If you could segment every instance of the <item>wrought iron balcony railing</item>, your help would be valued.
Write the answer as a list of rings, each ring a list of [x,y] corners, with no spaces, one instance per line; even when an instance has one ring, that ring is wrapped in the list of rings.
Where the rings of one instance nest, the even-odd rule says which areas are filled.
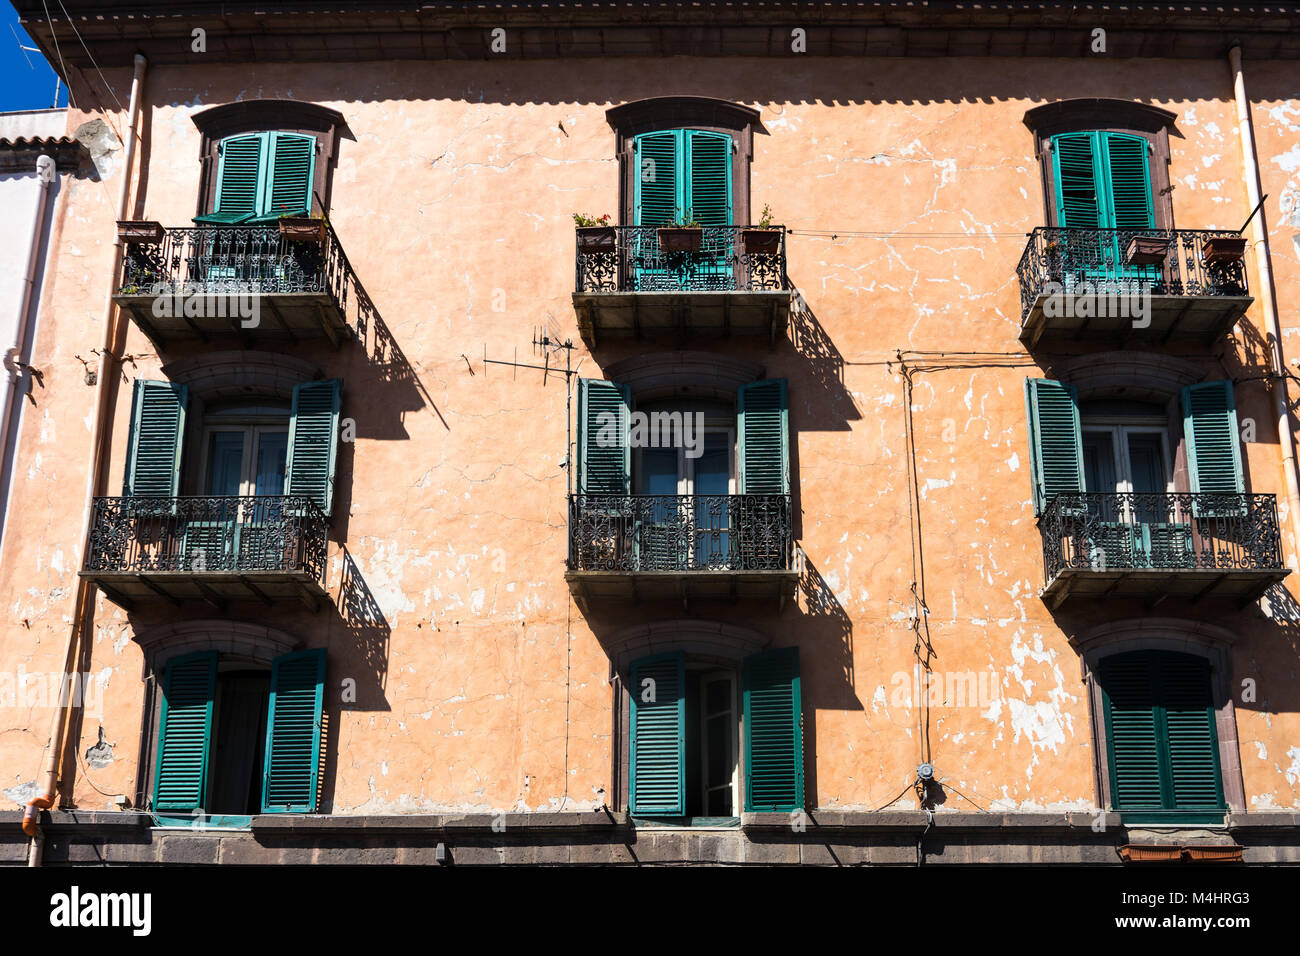
[[[1275,495],[1268,494],[1118,493],[1057,494],[1048,504],[1039,522],[1044,553],[1045,576],[1049,584],[1060,572],[1071,569],[1101,572],[1132,570],[1181,571],[1284,571]]]
[[[680,572],[792,570],[792,528],[790,495],[780,494],[724,495],[581,495],[569,496],[569,571],[649,572]]]
[[[1249,295],[1243,259],[1222,247],[1242,238],[1240,232],[1200,230],[1106,229],[1035,227],[1018,265],[1023,321],[1027,320],[1040,296],[1056,294],[1130,295],[1143,292],[1154,296],[1208,297],[1243,297]]]
[[[651,227],[610,226],[599,237],[578,232],[576,255],[576,292],[580,294],[634,292],[777,292],[789,289],[786,271],[785,232],[783,225],[763,228],[749,226],[703,227],[685,251],[675,251],[673,242],[661,242],[659,228]]]
[[[327,518],[311,498],[299,496],[249,496],[237,497],[95,497],[84,573],[105,575],[182,573],[192,576],[270,572],[293,575],[323,586],[327,544]]]

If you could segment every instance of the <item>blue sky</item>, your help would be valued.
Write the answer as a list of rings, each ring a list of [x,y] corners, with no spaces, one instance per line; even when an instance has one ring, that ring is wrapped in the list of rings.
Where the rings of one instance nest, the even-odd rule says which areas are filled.
[[[23,46],[36,46],[19,25],[17,13],[9,3],[0,0],[0,76],[0,112],[7,111],[48,108],[52,106],[57,76],[39,53],[25,52],[20,48],[19,40]],[[63,86],[59,96],[59,106],[67,106],[67,88]]]

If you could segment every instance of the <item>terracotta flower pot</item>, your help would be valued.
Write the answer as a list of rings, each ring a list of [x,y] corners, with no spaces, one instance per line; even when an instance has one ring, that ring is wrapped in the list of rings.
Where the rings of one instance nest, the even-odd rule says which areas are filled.
[[[1127,844],[1120,848],[1121,859],[1125,862],[1180,862],[1183,850],[1180,846],[1140,844]]]
[[[1134,236],[1130,241],[1126,250],[1126,262],[1130,265],[1162,265],[1166,260],[1171,240],[1163,237]]]
[[[688,228],[666,227],[658,229],[658,237],[661,250],[665,252],[692,253],[699,251],[702,241],[702,228]]]
[[[322,243],[325,238],[325,220],[309,217],[285,217],[277,220],[281,237],[289,241]]]
[[[1183,851],[1189,861],[1198,862],[1243,862],[1243,847],[1236,845],[1190,845],[1184,847]]]
[[[160,222],[143,220],[122,220],[117,222],[118,239],[126,244],[137,244],[156,243],[164,237],[164,230]]]
[[[1203,261],[1208,266],[1215,266],[1239,262],[1243,259],[1246,242],[1245,238],[1223,237],[1217,237],[1206,240],[1203,249]]]
[[[745,253],[774,254],[779,251],[781,240],[781,230],[765,228],[742,229],[742,235]]]
[[[597,226],[593,227],[577,227],[577,244],[579,251],[586,253],[611,252],[616,249],[616,232],[614,226]]]

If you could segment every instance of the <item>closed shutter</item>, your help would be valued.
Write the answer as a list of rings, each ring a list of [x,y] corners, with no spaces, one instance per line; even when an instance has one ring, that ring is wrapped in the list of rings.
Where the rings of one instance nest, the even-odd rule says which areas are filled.
[[[331,514],[334,486],[342,380],[333,380],[300,384],[294,388],[288,444],[285,495],[311,497],[326,515]]]
[[[1244,490],[1237,421],[1232,385],[1230,381],[1214,381],[1184,388],[1181,393],[1185,437],[1187,444],[1191,489],[1193,493],[1242,494]]]
[[[322,710],[326,657],[325,649],[313,649],[288,654],[275,659],[272,666],[271,689],[265,755],[264,785],[262,803],[262,812],[314,812],[317,807],[318,776],[321,753]]]
[[[1083,132],[1058,135],[1052,138],[1055,176],[1055,187],[1057,206],[1057,226],[1093,228],[1103,225],[1104,205],[1099,194],[1099,181],[1094,154],[1095,139],[1092,133]]]
[[[1097,138],[1106,145],[1104,152],[1107,166],[1109,214],[1105,224],[1122,230],[1151,228],[1154,223],[1148,159],[1148,146],[1145,139],[1133,135],[1116,133],[1100,133]]]
[[[685,682],[684,653],[674,652],[644,658],[632,663],[630,676],[631,718],[630,798],[632,813],[647,816],[680,816],[685,814]]]
[[[1166,737],[1168,744],[1173,807],[1181,808],[1221,808],[1223,800],[1209,665],[1203,658],[1179,654],[1164,654],[1159,664]]]
[[[788,494],[790,489],[789,478],[789,427],[787,382],[783,379],[767,379],[742,386],[738,393],[739,490],[741,494]]]
[[[630,493],[630,450],[628,438],[630,390],[627,386],[604,380],[579,379],[578,425],[579,494],[626,495]]]
[[[676,130],[639,135],[634,141],[635,173],[635,185],[634,224],[639,226],[658,227],[678,221],[683,206],[680,185],[683,164],[680,152],[680,138]]]
[[[205,801],[217,663],[217,651],[203,651],[174,658],[166,663],[152,806],[154,810],[194,810],[202,808]]]
[[[146,497],[151,496],[175,498],[178,492],[188,388],[178,383],[137,379],[133,391],[133,405],[123,489],[124,496]]]
[[[804,807],[804,785],[801,699],[798,648],[785,648],[747,657],[743,663],[744,731],[745,739],[745,809],[749,812],[787,812]]]
[[[262,208],[266,157],[270,147],[269,136],[266,132],[231,137],[224,140],[218,145],[219,155],[217,186],[212,213],[196,217],[196,221],[229,224],[244,222],[258,215]]]
[[[1116,810],[1162,809],[1161,758],[1157,733],[1156,690],[1151,654],[1140,652],[1109,657],[1102,662],[1101,675],[1104,698],[1112,805]]]
[[[271,136],[271,152],[268,160],[269,180],[262,215],[269,220],[288,215],[307,216],[311,213],[315,146],[315,138],[298,134],[276,133]]]
[[[732,166],[732,140],[728,135],[710,132],[689,130],[684,132],[688,146],[687,152],[689,157],[688,178],[689,190],[685,203],[688,214],[703,227],[731,226],[733,217],[731,176]]]
[[[1025,383],[1026,402],[1035,511],[1040,515],[1056,494],[1079,494],[1085,490],[1080,426],[1076,390],[1071,386],[1049,379],[1027,379]]]

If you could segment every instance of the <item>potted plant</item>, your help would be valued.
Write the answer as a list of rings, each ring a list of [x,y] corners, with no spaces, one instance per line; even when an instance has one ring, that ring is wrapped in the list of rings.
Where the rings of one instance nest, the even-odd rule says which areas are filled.
[[[573,218],[577,228],[577,246],[579,251],[585,253],[612,252],[616,247],[616,230],[610,223],[610,214],[605,214],[598,218],[592,218],[580,213],[574,213]]]
[[[781,228],[772,228],[772,213],[769,205],[765,204],[759,221],[754,227],[741,230],[745,253],[775,254],[779,251],[782,233]]]
[[[117,225],[118,239],[125,244],[139,244],[156,243],[164,237],[164,230],[160,222],[144,220],[118,220]]]
[[[1243,259],[1246,242],[1244,237],[1216,236],[1206,240],[1203,247],[1203,260],[1206,266],[1217,266],[1239,262]]]
[[[1130,240],[1125,253],[1126,262],[1130,265],[1162,265],[1166,260],[1171,242],[1170,237],[1148,236],[1134,236]]]
[[[289,241],[300,242],[307,242],[319,244],[324,242],[326,234],[326,221],[321,215],[311,216],[304,216],[293,214],[287,214],[281,216],[277,221],[281,237]]]
[[[695,253],[699,251],[702,243],[702,228],[699,222],[694,219],[692,211],[688,210],[685,216],[676,221],[666,223],[658,229],[658,238],[660,249],[668,253]]]

